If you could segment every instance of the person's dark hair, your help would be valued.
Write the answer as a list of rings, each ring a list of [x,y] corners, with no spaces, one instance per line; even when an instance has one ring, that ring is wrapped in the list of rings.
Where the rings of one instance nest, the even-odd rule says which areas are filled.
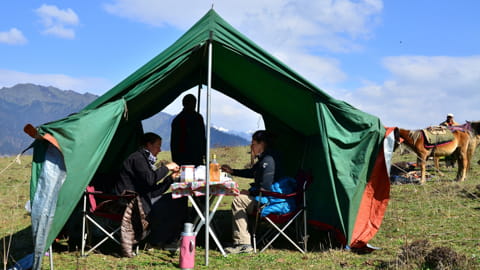
[[[266,148],[270,148],[273,144],[274,137],[272,133],[268,131],[264,130],[258,130],[252,134],[252,140],[254,140],[258,142],[264,142],[266,147]]]
[[[141,141],[142,146],[146,146],[148,142],[149,143],[154,143],[158,140],[162,140],[162,138],[158,135],[152,132],[148,132],[144,134]]]
[[[182,100],[182,105],[185,106],[191,106],[195,107],[196,103],[196,97],[192,94],[187,94],[187,96],[186,94]]]

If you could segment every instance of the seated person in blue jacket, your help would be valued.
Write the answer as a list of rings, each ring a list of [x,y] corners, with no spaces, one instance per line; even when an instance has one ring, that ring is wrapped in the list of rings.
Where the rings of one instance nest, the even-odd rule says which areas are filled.
[[[120,170],[119,179],[115,186],[115,193],[120,194],[127,190],[136,192],[140,196],[143,209],[149,222],[150,233],[150,243],[156,246],[163,246],[177,241],[185,221],[188,207],[186,199],[171,199],[171,193],[164,194],[169,188],[174,179],[179,177],[179,166],[173,162],[161,166],[156,168],[157,155],[161,150],[161,146],[162,140],[160,136],[154,133],[149,132],[144,134],[142,138],[141,147],[130,155],[123,163],[122,169]],[[167,176],[171,171],[171,175]]]
[[[251,178],[255,178],[249,190],[241,190],[239,195],[235,197],[232,203],[232,215],[233,247],[229,247],[224,250],[229,253],[247,253],[253,251],[250,234],[248,231],[248,214],[252,214],[256,209],[259,203],[255,200],[255,196],[259,195],[260,189],[264,190],[271,191],[272,184],[281,176],[279,161],[277,156],[271,148],[272,144],[272,135],[267,131],[263,130],[259,130],[252,135],[251,150],[251,154],[259,160],[249,169],[233,169],[228,165],[222,165],[221,170],[236,176]]]

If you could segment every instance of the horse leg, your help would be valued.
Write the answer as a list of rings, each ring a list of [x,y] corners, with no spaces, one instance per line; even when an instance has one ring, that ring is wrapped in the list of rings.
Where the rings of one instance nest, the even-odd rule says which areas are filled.
[[[462,182],[465,180],[468,166],[468,157],[466,149],[461,149],[459,153],[458,154],[458,169],[456,181],[458,181]]]
[[[435,156],[433,157],[434,161],[434,166],[436,170],[440,176],[444,176],[443,172],[440,170],[439,161],[440,157],[439,156]]]
[[[424,184],[426,181],[426,156],[425,156],[421,158],[417,158],[417,163],[420,163],[421,167],[421,177],[420,184]]]

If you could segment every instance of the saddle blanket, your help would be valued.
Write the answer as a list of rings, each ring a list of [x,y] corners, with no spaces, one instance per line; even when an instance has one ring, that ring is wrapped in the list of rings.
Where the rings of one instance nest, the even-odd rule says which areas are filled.
[[[422,130],[425,140],[425,147],[433,147],[449,143],[449,142],[453,141],[454,137],[454,136],[451,130],[446,127],[442,126],[431,126],[427,128]]]

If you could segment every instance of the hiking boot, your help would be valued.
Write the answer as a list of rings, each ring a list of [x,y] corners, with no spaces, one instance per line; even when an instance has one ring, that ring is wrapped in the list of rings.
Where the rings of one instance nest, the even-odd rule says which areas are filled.
[[[247,244],[240,244],[232,247],[229,247],[225,248],[225,252],[231,254],[248,253],[252,253],[253,251],[253,249],[251,245]]]

